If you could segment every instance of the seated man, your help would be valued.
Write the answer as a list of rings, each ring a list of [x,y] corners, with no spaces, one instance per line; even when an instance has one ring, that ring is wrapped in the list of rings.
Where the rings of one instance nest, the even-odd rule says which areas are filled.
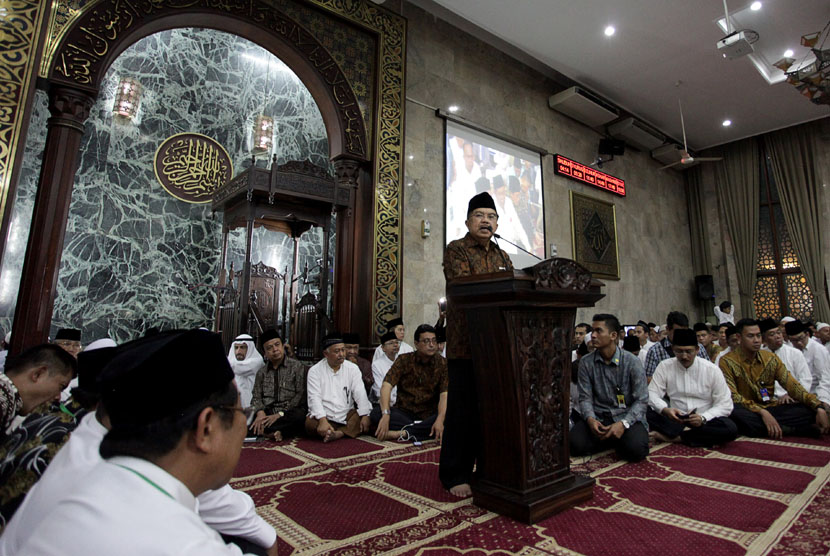
[[[380,348],[382,349],[382,356],[374,360],[372,364],[373,381],[372,392],[372,397],[379,400],[381,390],[385,376],[391,368],[398,354],[400,343],[395,334],[391,331],[384,334],[381,338]],[[397,390],[395,387],[392,391],[390,404],[395,405],[397,397]]]
[[[634,329],[634,335],[638,340],[640,347],[638,354],[642,364],[645,365],[647,353],[654,344],[649,337],[650,329],[648,323],[641,320],[637,322],[637,323]]]
[[[262,335],[259,340],[268,364],[257,373],[251,403],[255,416],[249,430],[250,434],[271,436],[278,443],[285,436],[299,433],[302,429],[306,413],[305,402],[306,388],[305,367],[297,360],[286,356],[281,336],[273,329],[268,329]]]
[[[714,361],[722,349],[715,340],[715,336],[711,331],[709,325],[705,323],[699,322],[694,325],[693,329],[697,335],[698,343],[705,348],[709,357],[710,361]]]
[[[18,415],[25,416],[44,403],[59,400],[60,392],[64,390],[75,375],[77,366],[75,358],[60,347],[48,344],[43,344],[28,349],[19,355],[9,357],[6,362],[5,373],[0,373],[0,439],[5,437],[8,428]]]
[[[228,360],[234,372],[236,383],[240,393],[242,406],[246,408],[250,406],[256,377],[258,372],[265,364],[262,355],[258,352],[251,336],[247,334],[243,334],[236,337],[228,354]]]
[[[749,436],[779,439],[784,435],[815,436],[817,432],[825,433],[830,432],[830,420],[827,413],[828,406],[820,401],[793,378],[782,362],[774,353],[761,349],[761,330],[756,320],[742,318],[737,324],[739,344],[737,349],[722,357],[719,364],[731,392],[734,408],[730,417],[736,424],[740,433]],[[780,404],[774,396],[774,385],[776,381],[783,386],[787,393],[796,403]]]
[[[386,323],[387,332],[393,332],[400,345],[397,354],[401,354],[413,352],[414,348],[404,341],[405,333],[405,328],[401,316],[390,320]],[[379,344],[374,353],[373,362],[382,357],[383,352],[381,347]]]
[[[652,376],[660,362],[674,356],[672,349],[672,339],[675,330],[690,328],[688,318],[684,313],[677,311],[671,311],[667,317],[667,322],[665,330],[666,335],[658,342],[650,348],[646,358],[644,369],[647,378],[650,382]],[[699,345],[698,357],[707,361],[711,359],[703,346]]]
[[[39,489],[41,508],[52,507],[49,517],[20,532],[24,537],[19,554],[110,554],[133,555],[158,554],[241,555],[239,548],[225,543],[203,515],[203,493],[222,490],[236,467],[246,429],[246,420],[220,338],[206,331],[193,330],[185,332],[165,332],[120,346],[102,372],[99,383],[106,419],[99,423],[91,413],[66,445],[66,473],[48,489]],[[61,491],[53,499],[54,488]],[[107,422],[110,431],[101,430]]]
[[[719,365],[721,358],[735,350],[739,344],[739,336],[737,328],[733,325],[729,323],[723,324],[722,333],[726,341],[726,348],[720,351],[716,357],[715,364]]]
[[[819,343],[812,341],[808,327],[800,321],[796,320],[786,323],[785,329],[794,349],[798,350],[803,354],[810,372],[809,381],[806,377],[802,384],[807,391],[817,395],[822,402],[830,403],[830,355]]]
[[[728,417],[733,409],[731,393],[719,368],[712,363],[696,357],[699,338],[691,329],[681,329],[674,332],[672,344],[675,357],[662,361],[658,366],[648,387],[649,396],[648,425],[658,439],[667,442],[678,442],[697,447],[709,447],[734,440],[738,434],[737,427]]]
[[[81,331],[77,329],[67,329],[63,328],[58,330],[52,343],[63,349],[73,357],[76,358],[82,349],[81,338]]]
[[[91,351],[87,349],[79,355],[79,386],[73,390],[73,398],[79,399],[90,412],[84,416],[64,447],[59,451],[39,481],[27,496],[0,538],[0,556],[15,555],[45,515],[72,490],[74,479],[83,477],[102,460],[99,450],[100,444],[110,427],[110,421],[106,408],[100,402],[101,395],[100,384],[97,380],[111,360],[125,350],[142,349],[149,345],[147,339],[126,344],[120,349],[109,347]],[[252,500],[249,495],[225,485],[219,489],[207,491],[197,497],[199,517],[213,529],[217,530],[227,542],[233,542],[248,552],[256,554],[276,554],[276,531],[257,515]],[[165,332],[162,336],[179,335],[183,332]]]
[[[641,351],[641,347],[638,339],[635,335],[631,335],[624,338],[622,348],[627,351],[638,357]]]
[[[380,406],[372,411],[371,418],[372,424],[377,426],[376,437],[381,440],[419,441],[433,436],[440,442],[442,438],[447,403],[448,375],[446,359],[437,352],[438,344],[434,327],[423,323],[416,329],[414,337],[416,351],[398,357],[384,379],[381,391]],[[391,394],[394,387],[398,387],[398,399],[395,407],[391,407]]]
[[[308,375],[308,415],[305,421],[305,430],[311,436],[319,436],[325,442],[335,441],[345,436],[353,438],[369,430],[371,405],[366,394],[359,368],[345,358],[346,349],[341,333],[331,333],[323,339],[323,359],[310,368]]]
[[[592,341],[596,350],[580,359],[578,379],[579,399],[579,412],[584,419],[575,423],[570,434],[571,455],[578,456],[590,454],[613,447],[621,458],[634,462],[646,458],[649,449],[648,434],[645,423],[645,416],[648,399],[647,382],[640,360],[631,353],[619,349],[617,342],[620,326],[618,319],[611,314],[596,314],[593,319]]]
[[[358,366],[361,372],[363,382],[368,396],[371,403],[378,400],[372,398],[372,388],[374,381],[372,371],[372,363],[359,355],[360,341],[360,335],[356,333],[344,333],[343,338],[346,350],[346,359]]]
[[[804,355],[797,349],[785,343],[778,323],[769,317],[758,322],[762,336],[763,348],[774,353],[784,364],[788,372],[803,386],[811,383],[812,377]],[[780,404],[795,403],[781,384],[776,381],[774,394]]]

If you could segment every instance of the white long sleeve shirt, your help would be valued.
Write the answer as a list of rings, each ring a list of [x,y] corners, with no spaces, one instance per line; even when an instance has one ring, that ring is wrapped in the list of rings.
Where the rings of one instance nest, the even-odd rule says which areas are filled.
[[[17,554],[100,556],[115,554],[122,556],[239,556],[243,554],[237,546],[226,544],[215,530],[206,525],[197,512],[197,500],[184,484],[161,468],[145,460],[119,456],[98,463],[81,479],[66,477],[66,481],[73,484],[72,490],[56,504],[47,517],[41,515]]]
[[[58,452],[40,479],[32,488],[0,536],[0,556],[12,556],[19,553],[20,549],[41,521],[65,498],[74,490],[77,481],[88,474],[94,467],[103,461],[99,453],[99,445],[108,431],[97,419],[93,412],[85,416],[71,435],[69,440]],[[267,549],[276,542],[276,531],[256,514],[254,504],[250,496],[226,485],[220,489],[204,492],[198,498],[198,512],[203,521],[216,530],[227,535],[242,537]],[[109,495],[116,497],[118,492],[117,488]]]
[[[399,345],[399,350],[397,354],[396,353],[396,358],[402,354],[413,352],[415,351],[413,347],[407,343],[402,340]],[[373,356],[373,362],[381,358],[388,359],[382,349],[381,345],[377,346]]]
[[[638,357],[645,367],[646,359],[649,349],[656,343],[647,340],[645,344],[641,346],[639,353],[638,352]]]
[[[382,357],[375,360],[372,364],[373,381],[372,392],[376,399],[380,399],[380,391],[384,379],[394,362],[387,357],[385,353],[382,353]],[[394,386],[392,390],[390,401],[390,407],[395,405],[397,394],[397,386]]]
[[[346,360],[341,364],[340,369],[336,372],[332,369],[327,360],[323,359],[309,369],[307,383],[309,415],[317,419],[325,418],[338,423],[345,423],[348,412],[357,404],[357,411],[360,416],[368,416],[372,409],[363,384],[362,375],[357,365]]]
[[[797,349],[787,344],[783,344],[775,353],[782,361],[786,367],[788,371],[805,389],[809,390],[812,380],[812,375],[804,355]],[[780,398],[788,393],[776,380],[775,389],[775,397]]]
[[[801,384],[812,393],[817,394],[819,385],[823,383],[827,384],[830,379],[830,355],[822,345],[816,342],[808,341],[805,350],[802,352],[806,360],[812,376],[812,382]]]
[[[687,369],[675,358],[666,359],[658,365],[648,387],[649,397],[649,404],[658,414],[667,407],[677,408],[686,414],[694,410],[708,421],[716,418],[729,416],[733,409],[732,396],[721,370],[711,362],[696,357],[691,366]],[[669,405],[662,399],[667,395],[669,399]]]

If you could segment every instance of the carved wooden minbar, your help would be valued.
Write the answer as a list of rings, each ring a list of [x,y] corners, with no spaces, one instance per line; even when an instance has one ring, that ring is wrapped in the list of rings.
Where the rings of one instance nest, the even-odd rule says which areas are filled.
[[[465,311],[468,321],[479,406],[479,418],[483,442],[472,487],[474,504],[527,523],[533,523],[592,497],[594,480],[590,477],[571,474],[569,460],[569,392],[571,369],[571,342],[577,307],[592,306],[605,295],[600,292],[602,283],[592,278],[588,271],[570,259],[552,258],[524,270],[470,276],[456,279],[447,286],[451,305]]]

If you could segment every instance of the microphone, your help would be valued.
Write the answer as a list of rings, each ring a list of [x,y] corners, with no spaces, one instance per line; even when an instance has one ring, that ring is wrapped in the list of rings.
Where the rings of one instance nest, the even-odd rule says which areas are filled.
[[[517,248],[525,253],[530,255],[538,260],[542,261],[543,259],[513,242],[503,237],[496,233],[493,233],[493,237],[497,239],[501,239],[505,241],[511,245]],[[492,228],[490,228],[490,229],[492,233]]]

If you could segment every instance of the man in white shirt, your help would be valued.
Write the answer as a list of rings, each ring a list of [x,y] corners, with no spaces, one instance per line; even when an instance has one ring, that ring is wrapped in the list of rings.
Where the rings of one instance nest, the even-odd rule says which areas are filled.
[[[87,416],[47,472],[56,473],[65,470],[47,483],[37,496],[49,496],[52,489],[62,489],[51,501],[33,497],[26,514],[44,502],[53,509],[32,528],[23,529],[28,535],[17,554],[104,555],[241,555],[239,546],[225,544],[218,532],[207,525],[215,517],[205,513],[203,493],[223,490],[237,464],[246,428],[246,420],[220,338],[205,330],[166,332],[122,345],[103,371],[99,382],[106,417],[99,421],[93,413]],[[277,554],[275,541],[268,554]],[[96,452],[105,459],[96,463]],[[108,418],[110,431],[104,430]]]
[[[738,345],[740,341],[738,329],[733,325],[727,323],[723,329],[722,333],[726,339],[727,347],[723,350],[719,352],[715,360],[715,365],[719,365],[720,360],[726,355],[737,349]]]
[[[647,323],[641,320],[636,325],[634,329],[634,335],[638,340],[640,348],[638,356],[644,366],[645,365],[647,354],[649,350],[654,344],[649,338],[649,327]]]
[[[778,323],[769,317],[759,321],[759,325],[765,349],[771,351],[781,359],[790,374],[807,390],[812,382],[812,375],[806,360],[801,351],[785,343]],[[776,381],[774,393],[780,404],[796,403],[789,395],[784,387]]]
[[[811,380],[802,384],[805,390],[816,395],[821,402],[830,403],[830,354],[819,344],[810,340],[809,331],[805,324],[797,320],[786,323],[785,328],[793,347],[803,353],[811,373]]]
[[[79,384],[72,392],[73,397],[82,400],[90,412],[85,415],[66,444],[58,452],[38,482],[34,485],[0,537],[0,556],[9,556],[16,554],[40,521],[66,496],[71,493],[75,479],[85,476],[90,470],[103,461],[99,453],[99,447],[110,426],[110,421],[104,406],[99,403],[101,394],[97,380],[103,369],[119,352],[115,347],[107,347],[90,351],[91,345],[78,356]],[[253,501],[249,495],[233,489],[227,484],[218,489],[206,491],[197,497],[199,515],[205,523],[220,533],[224,539],[257,554],[276,554],[276,531],[256,513]]]
[[[816,333],[814,337],[816,339],[828,350],[828,353],[830,353],[830,324],[819,322],[816,325]]]
[[[242,334],[235,339],[228,354],[228,360],[234,373],[237,386],[240,393],[242,407],[250,407],[252,395],[257,372],[265,365],[263,356],[257,351],[252,337],[247,334]]]
[[[655,436],[662,441],[679,442],[692,446],[707,447],[728,442],[738,435],[737,425],[728,418],[733,409],[731,393],[719,368],[710,362],[697,357],[698,339],[692,329],[679,329],[674,331],[672,345],[675,357],[660,362],[648,387],[649,398],[648,423]]]
[[[414,347],[404,341],[405,333],[405,328],[401,317],[397,317],[387,321],[387,333],[392,332],[399,343],[399,348],[396,353],[395,357],[400,354],[410,353],[414,351]],[[373,362],[381,358],[383,354],[382,346],[383,342],[376,349],[373,356]]]
[[[381,357],[375,359],[372,365],[372,370],[374,382],[372,389],[372,393],[374,398],[379,400],[383,381],[387,373],[391,368],[399,353],[399,349],[400,343],[395,333],[390,331],[383,335],[379,347],[381,350]],[[397,398],[397,388],[394,387],[391,396],[391,405],[394,406]]]
[[[341,333],[331,333],[323,339],[323,359],[309,369],[307,381],[308,403],[309,411],[305,424],[306,432],[311,436],[319,436],[325,442],[335,441],[346,436],[353,438],[369,430],[371,406],[363,386],[362,375],[357,365],[345,359],[346,348]]]

